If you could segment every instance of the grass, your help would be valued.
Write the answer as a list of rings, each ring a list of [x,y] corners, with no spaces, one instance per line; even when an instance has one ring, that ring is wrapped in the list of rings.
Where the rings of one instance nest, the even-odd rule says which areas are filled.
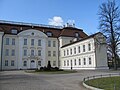
[[[29,73],[33,73],[46,74],[63,74],[76,73],[78,71],[73,70],[69,70],[57,71],[56,70],[52,71],[43,71],[37,70],[31,71],[27,70],[29,71],[25,71]]]
[[[85,83],[88,85],[99,88],[106,90],[120,90],[120,76],[115,76],[117,77],[107,77],[95,79],[86,81]],[[114,87],[115,87],[115,88],[114,89]]]

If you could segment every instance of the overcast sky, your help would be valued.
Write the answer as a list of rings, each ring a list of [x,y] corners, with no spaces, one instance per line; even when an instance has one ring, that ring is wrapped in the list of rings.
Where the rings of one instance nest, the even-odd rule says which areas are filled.
[[[53,25],[64,25],[68,22],[71,23],[75,23],[75,27],[83,29],[87,34],[92,34],[99,31],[98,28],[98,15],[97,15],[99,8],[99,6],[100,4],[108,0],[0,0],[0,20],[14,21],[21,22],[34,23],[38,24]],[[120,7],[120,0],[116,0],[118,6],[119,5]]]

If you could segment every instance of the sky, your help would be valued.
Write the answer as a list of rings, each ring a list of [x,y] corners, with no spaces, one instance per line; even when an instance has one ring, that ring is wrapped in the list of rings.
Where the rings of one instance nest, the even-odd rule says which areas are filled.
[[[75,27],[82,29],[89,35],[95,33],[99,31],[98,27],[99,25],[99,18],[98,14],[99,6],[100,5],[104,2],[108,1],[106,0],[0,0],[0,20],[12,21],[21,22],[31,23],[40,24],[50,25],[61,26],[66,25],[66,23],[74,23],[75,25]],[[117,5],[120,6],[120,1],[118,0],[116,0]]]

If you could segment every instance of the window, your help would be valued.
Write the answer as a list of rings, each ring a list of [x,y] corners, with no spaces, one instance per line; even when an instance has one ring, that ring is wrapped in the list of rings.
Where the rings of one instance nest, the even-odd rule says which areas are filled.
[[[56,51],[53,51],[53,56],[56,56]]]
[[[24,39],[24,45],[27,45],[27,39]]]
[[[17,34],[17,30],[16,29],[12,29],[14,30],[11,30],[12,35],[13,34]]]
[[[8,66],[8,60],[5,60],[5,66]]]
[[[91,65],[91,57],[89,57],[89,65]]]
[[[41,46],[41,40],[38,40],[38,46]]]
[[[51,41],[48,41],[48,47],[51,47]]]
[[[85,45],[83,45],[83,52],[85,52]]]
[[[72,56],[72,49],[70,49],[70,52]]]
[[[79,45],[78,47],[78,53],[80,53],[81,52],[80,47]]]
[[[38,50],[38,56],[41,56],[41,50]]]
[[[65,53],[65,49],[64,52],[64,57],[66,54]]]
[[[14,60],[11,61],[11,66],[14,66]]]
[[[9,38],[6,38],[6,45],[9,45]]]
[[[53,66],[56,66],[56,61],[53,61]]]
[[[53,47],[56,47],[56,41],[53,41]]]
[[[74,61],[74,65],[76,65],[76,58]]]
[[[24,52],[24,56],[27,56],[27,50],[25,48]]]
[[[67,60],[67,66],[69,66],[69,60]]]
[[[74,47],[74,54],[76,54],[76,47]]]
[[[27,66],[27,61],[24,61],[23,64],[23,66]]]
[[[88,51],[91,51],[91,44],[89,42],[88,47]]]
[[[31,56],[34,56],[34,50],[31,50]]]
[[[15,49],[12,49],[12,51],[11,56],[15,56]]]
[[[79,33],[77,31],[75,34],[75,37],[79,37]]]
[[[46,32],[47,36],[52,36],[52,32],[47,32],[47,34]]]
[[[15,45],[15,39],[13,37],[12,41],[12,45]]]
[[[38,61],[38,65],[41,66],[41,61]]]
[[[79,65],[81,65],[81,59],[79,59]]]
[[[66,61],[64,59],[64,66],[66,66]]]
[[[5,55],[8,56],[9,56],[9,49],[6,49]]]
[[[67,55],[69,55],[69,50],[67,48]]]
[[[84,61],[84,65],[86,65],[86,58],[84,58],[83,61]]]
[[[51,51],[48,51],[48,56],[51,56]]]
[[[35,45],[34,44],[34,39],[31,39],[31,46]]]

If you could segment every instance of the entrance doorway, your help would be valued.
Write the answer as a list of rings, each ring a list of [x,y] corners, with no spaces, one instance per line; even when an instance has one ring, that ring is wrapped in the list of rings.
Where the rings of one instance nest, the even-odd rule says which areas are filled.
[[[36,67],[35,61],[33,60],[31,60],[30,68],[33,69],[37,68]]]

